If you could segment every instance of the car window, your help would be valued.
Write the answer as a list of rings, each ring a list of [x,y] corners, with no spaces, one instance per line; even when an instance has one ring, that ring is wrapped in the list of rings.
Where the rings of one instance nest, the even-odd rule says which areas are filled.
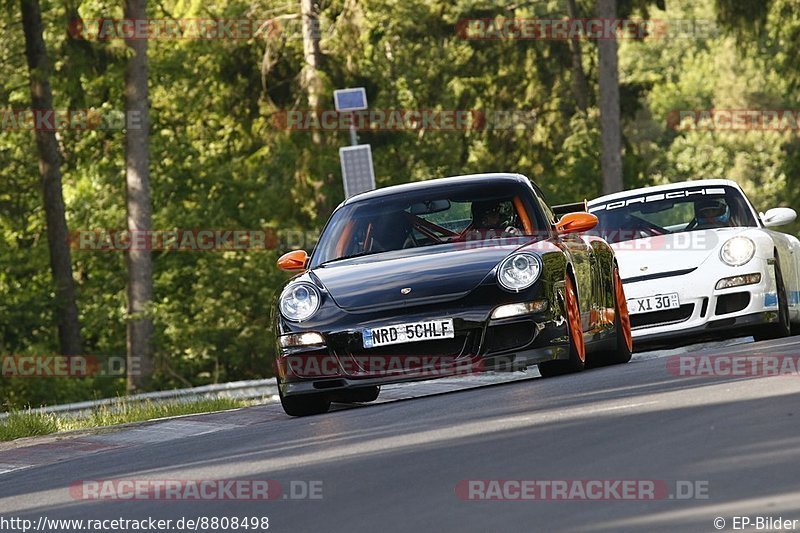
[[[538,186],[532,185],[536,193],[536,198],[539,205],[544,214],[546,219],[550,225],[555,225],[557,218],[552,209],[548,203],[546,198],[544,194]]]
[[[381,197],[345,205],[335,212],[320,238],[311,263],[312,267],[327,262],[354,257],[411,249],[444,245],[458,242],[542,234],[543,229],[548,227],[543,215],[530,194],[525,198],[525,188],[480,185],[453,190],[439,189],[426,193]]]
[[[717,187],[696,187],[660,192],[639,193],[628,197],[602,202],[592,203],[589,210],[598,217],[599,223],[594,232],[611,243],[668,234],[728,227],[752,227],[757,225],[746,200],[739,190],[729,186]]]
[[[450,230],[455,231],[462,231],[468,227],[472,220],[471,213],[471,202],[451,202],[451,207],[444,211],[428,214],[423,214],[417,215],[428,221]]]
[[[668,209],[651,213],[644,211],[635,211],[635,215],[643,220],[672,231],[678,231],[688,225],[695,217],[695,202],[684,201],[675,203]]]

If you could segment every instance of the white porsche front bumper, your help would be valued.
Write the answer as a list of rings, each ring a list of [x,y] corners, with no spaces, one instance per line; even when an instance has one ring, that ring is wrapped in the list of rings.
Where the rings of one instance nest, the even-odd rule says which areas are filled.
[[[703,264],[696,268],[622,278],[631,316],[633,338],[645,341],[663,338],[706,333],[711,334],[761,324],[777,322],[778,304],[773,260],[755,257],[745,265],[737,267]],[[674,309],[637,313],[635,299],[677,293],[681,307]],[[716,288],[719,281],[726,278],[758,273],[761,280],[757,283],[721,289]]]

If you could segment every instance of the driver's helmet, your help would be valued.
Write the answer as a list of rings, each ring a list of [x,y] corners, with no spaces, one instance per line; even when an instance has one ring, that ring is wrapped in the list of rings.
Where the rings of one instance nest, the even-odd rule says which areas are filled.
[[[695,215],[699,223],[710,224],[726,224],[730,218],[730,210],[728,205],[724,202],[717,200],[702,200],[695,203]]]
[[[505,220],[502,220],[503,202],[497,201],[475,201],[471,206],[473,225],[475,227],[491,229],[497,229],[504,225]],[[489,218],[495,218],[490,223]]]

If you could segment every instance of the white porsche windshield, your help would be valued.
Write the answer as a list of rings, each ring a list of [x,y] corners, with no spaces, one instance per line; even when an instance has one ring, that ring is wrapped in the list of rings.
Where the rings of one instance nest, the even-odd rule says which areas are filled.
[[[628,197],[615,199],[603,202],[590,202],[589,211],[598,217],[599,223],[594,231],[610,243],[618,242],[669,234],[726,227],[752,227],[757,225],[746,199],[738,189],[728,186],[706,187],[695,186],[681,189],[658,192],[641,193]]]

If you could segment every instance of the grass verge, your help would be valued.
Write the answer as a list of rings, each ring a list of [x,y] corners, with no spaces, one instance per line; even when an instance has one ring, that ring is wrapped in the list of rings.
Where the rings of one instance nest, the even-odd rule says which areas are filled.
[[[144,421],[166,417],[211,412],[243,407],[251,405],[251,401],[227,398],[208,399],[183,402],[166,402],[162,403],[144,402],[129,403],[121,398],[115,403],[100,407],[88,413],[79,415],[61,415],[53,413],[36,413],[29,410],[12,412],[8,417],[0,422],[0,441],[8,441],[24,437],[45,435],[63,431],[100,427],[126,423]]]

